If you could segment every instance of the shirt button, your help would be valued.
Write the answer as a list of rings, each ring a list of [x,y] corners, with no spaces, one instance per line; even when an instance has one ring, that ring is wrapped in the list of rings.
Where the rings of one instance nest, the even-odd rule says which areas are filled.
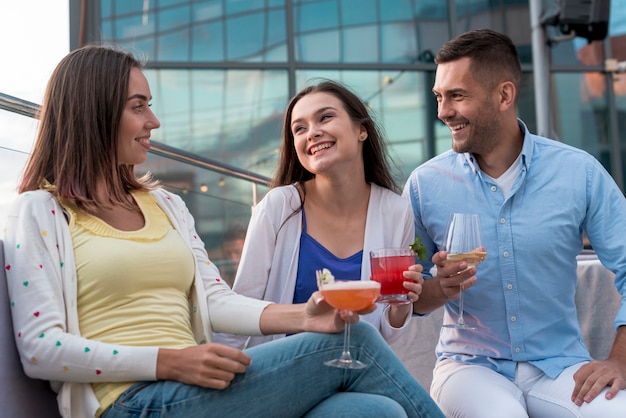
[[[503,252],[503,256],[506,257],[508,257],[510,255],[508,251],[504,251],[506,252]]]
[[[515,322],[517,318],[515,317],[517,316],[511,316],[511,318],[510,318],[512,322]]]
[[[509,284],[505,287],[509,290],[511,290],[513,287],[513,285],[511,284]]]
[[[497,191],[497,187],[495,186],[491,186],[491,191],[493,192]]]
[[[504,218],[500,218],[500,222],[501,224],[505,224],[506,223],[506,219]]]
[[[516,347],[515,350],[516,353],[518,353],[522,350],[518,347]]]

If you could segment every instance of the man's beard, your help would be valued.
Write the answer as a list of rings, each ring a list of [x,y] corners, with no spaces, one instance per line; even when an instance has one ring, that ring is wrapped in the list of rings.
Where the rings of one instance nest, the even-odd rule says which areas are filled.
[[[487,109],[480,113],[490,115],[473,121],[469,124],[470,132],[465,141],[461,143],[455,143],[453,140],[453,149],[459,153],[486,154],[492,151],[497,145],[501,132],[501,124],[493,105],[491,101],[488,101],[485,106]]]

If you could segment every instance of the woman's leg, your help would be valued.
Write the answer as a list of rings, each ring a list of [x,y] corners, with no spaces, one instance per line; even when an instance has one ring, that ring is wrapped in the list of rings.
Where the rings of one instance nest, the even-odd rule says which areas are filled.
[[[368,418],[406,418],[407,414],[402,406],[390,398],[379,395],[349,392],[341,392],[331,396],[317,405],[305,415],[305,418],[347,418],[351,417]]]
[[[427,393],[410,374],[380,335],[372,326],[362,321],[351,328],[351,354],[368,365],[367,369],[345,370],[325,366],[323,362],[341,354],[343,339],[342,334],[326,334],[304,333],[254,347],[246,351],[252,359],[252,363],[244,374],[238,375],[227,389],[220,391],[179,384],[175,382],[156,382],[147,386],[130,398],[123,395],[107,413],[104,418],[151,415],[117,415],[113,412],[161,411],[172,417],[187,417],[210,412],[216,416],[261,417],[297,417],[302,416],[326,399],[340,392],[366,393],[380,395],[391,399],[401,405],[408,417],[444,417]],[[350,404],[357,417],[366,411],[359,405]]]

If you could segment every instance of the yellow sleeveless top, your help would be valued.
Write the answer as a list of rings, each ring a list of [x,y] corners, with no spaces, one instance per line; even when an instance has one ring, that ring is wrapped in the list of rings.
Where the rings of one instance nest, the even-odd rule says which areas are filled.
[[[188,299],[194,276],[194,261],[191,251],[173,227],[166,215],[148,192],[131,192],[145,219],[144,227],[136,231],[122,231],[112,227],[100,219],[79,209],[74,205],[67,202],[61,202],[71,216],[69,225],[75,254],[78,281],[77,298],[79,325],[83,337],[108,343],[135,346],[156,346],[168,348],[181,348],[196,345],[191,329]],[[92,383],[95,393],[101,405],[98,416],[128,388],[136,382]]]

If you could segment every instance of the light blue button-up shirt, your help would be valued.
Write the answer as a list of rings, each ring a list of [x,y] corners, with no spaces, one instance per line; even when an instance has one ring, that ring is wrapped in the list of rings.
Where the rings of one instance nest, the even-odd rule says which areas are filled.
[[[602,263],[616,274],[615,283],[622,296],[622,303],[614,323],[615,327],[626,324],[626,199],[609,174],[594,157],[583,151],[553,140],[530,134],[523,122],[519,121],[524,137],[521,171],[506,199],[497,184],[481,171],[471,154],[460,154],[450,150],[416,168],[405,185],[404,194],[412,203],[416,220],[416,236],[421,237],[428,250],[428,260],[441,248],[449,212],[479,213],[487,259],[477,267],[477,283],[465,292],[464,315],[465,322],[476,327],[472,330],[442,328],[437,349],[438,360],[448,359],[487,366],[513,380],[517,361],[528,361],[554,379],[564,368],[591,358],[584,344],[577,318],[574,298],[577,284],[576,257],[583,247],[583,230],[587,234]],[[445,304],[444,323],[456,322],[458,310],[457,300]],[[424,262],[425,272],[432,268],[432,262]]]

